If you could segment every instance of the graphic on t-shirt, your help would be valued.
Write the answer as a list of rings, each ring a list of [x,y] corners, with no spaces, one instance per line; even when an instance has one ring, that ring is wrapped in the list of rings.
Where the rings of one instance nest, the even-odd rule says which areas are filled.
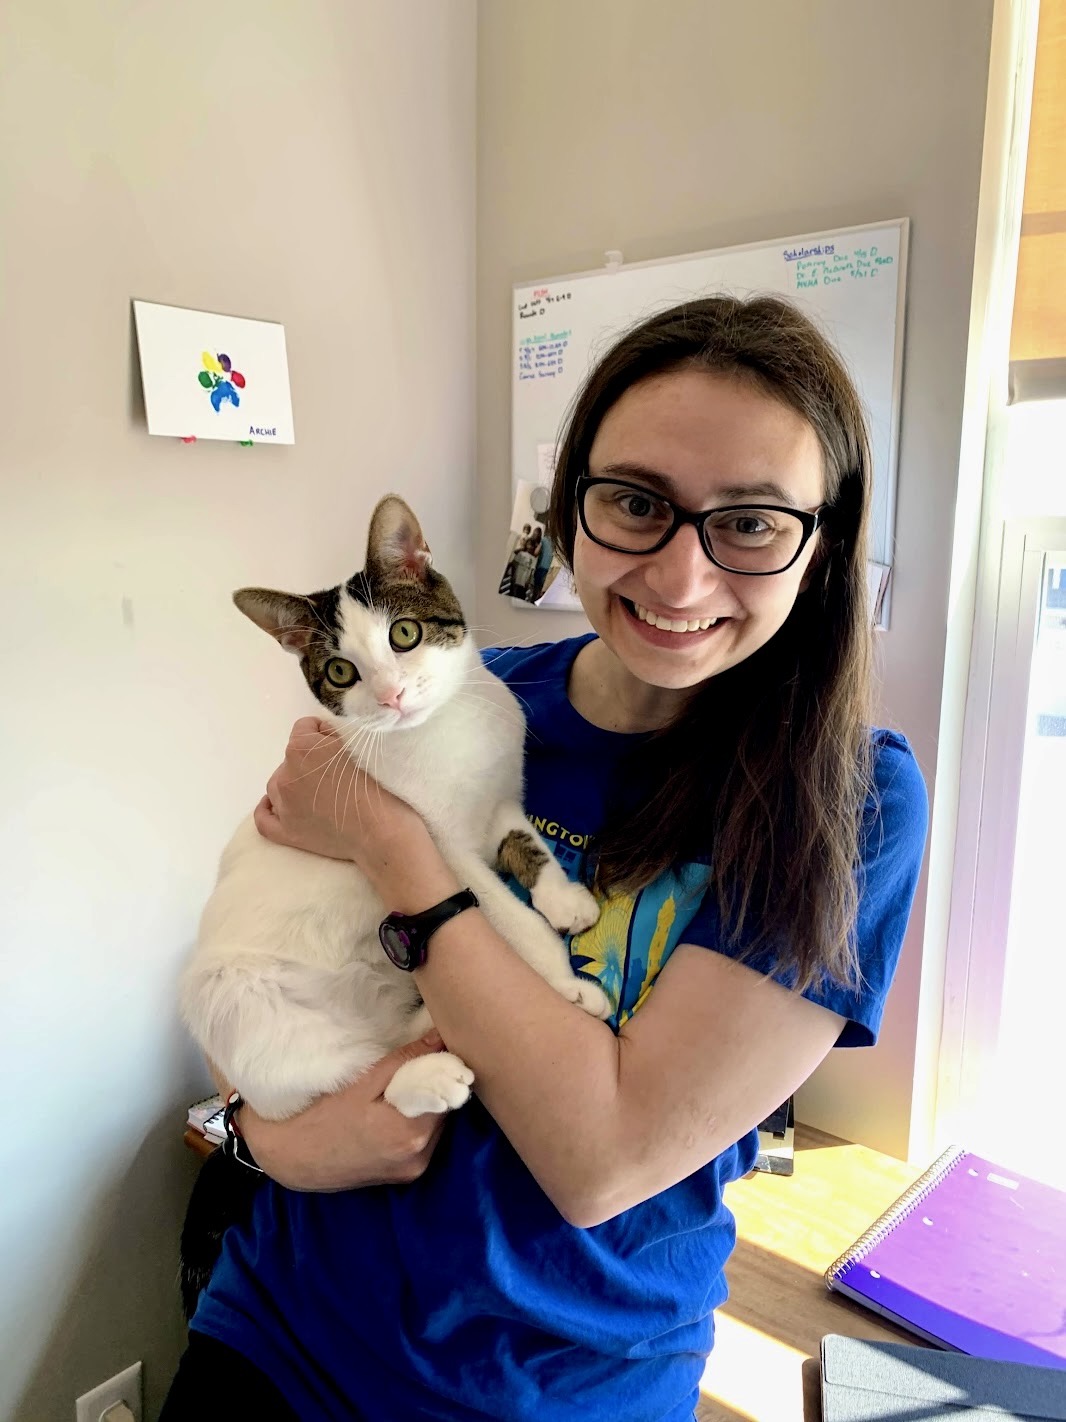
[[[610,1024],[619,1029],[642,1005],[657,977],[698,910],[707,885],[708,865],[696,862],[677,866],[637,892],[595,893],[602,911],[595,926],[571,938],[569,945],[573,969],[597,980],[609,998],[613,1009]],[[586,883],[590,880],[589,836],[547,817],[530,816],[534,826],[545,839],[570,878]]]
[[[642,1005],[657,977],[695,915],[707,883],[707,865],[686,864],[665,873],[639,891],[596,895],[601,907],[600,917],[594,926],[570,940],[571,963],[576,970],[597,978],[613,1005],[612,1026],[621,1027]]]

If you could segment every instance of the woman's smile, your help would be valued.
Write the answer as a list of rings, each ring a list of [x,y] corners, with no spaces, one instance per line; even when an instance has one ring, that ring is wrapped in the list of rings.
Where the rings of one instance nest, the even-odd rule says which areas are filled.
[[[709,639],[712,634],[724,630],[729,617],[677,610],[669,611],[657,611],[633,599],[617,595],[617,599],[633,626],[632,630],[651,645],[670,650],[684,650]]]

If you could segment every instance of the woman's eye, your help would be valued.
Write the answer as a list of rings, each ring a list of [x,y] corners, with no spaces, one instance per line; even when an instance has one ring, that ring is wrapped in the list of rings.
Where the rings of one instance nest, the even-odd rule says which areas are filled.
[[[628,494],[620,501],[622,510],[627,516],[638,519],[648,517],[652,512],[652,502],[647,496],[639,494]]]
[[[733,522],[734,531],[741,534],[751,536],[764,534],[770,531],[770,525],[760,517],[748,515],[750,516],[738,516]]]
[[[326,675],[331,684],[339,688],[351,687],[359,678],[355,665],[346,659],[333,658],[326,664]]]
[[[391,625],[389,633],[390,642],[393,648],[398,651],[406,651],[412,649],[422,640],[422,628],[420,623],[412,619],[399,619]]]

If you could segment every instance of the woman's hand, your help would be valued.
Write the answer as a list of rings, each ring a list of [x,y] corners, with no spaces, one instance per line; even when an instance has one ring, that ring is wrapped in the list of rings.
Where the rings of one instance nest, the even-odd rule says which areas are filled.
[[[267,793],[253,812],[257,829],[268,840],[324,856],[354,862],[391,903],[396,898],[397,883],[414,875],[438,877],[442,863],[421,817],[407,804],[385,790],[350,759],[345,743],[328,722],[306,716],[293,725],[283,761],[268,781]],[[439,900],[431,897],[423,907]]]
[[[241,1108],[237,1122],[256,1161],[270,1178],[292,1190],[330,1192],[377,1184],[409,1183],[423,1174],[442,1131],[446,1115],[427,1115],[408,1120],[383,1099],[384,1090],[399,1067],[408,1060],[442,1048],[440,1035],[433,1031],[416,1042],[393,1051],[363,1074],[354,1084],[334,1094],[319,1098],[300,1114],[281,1122],[262,1119],[247,1104]]]

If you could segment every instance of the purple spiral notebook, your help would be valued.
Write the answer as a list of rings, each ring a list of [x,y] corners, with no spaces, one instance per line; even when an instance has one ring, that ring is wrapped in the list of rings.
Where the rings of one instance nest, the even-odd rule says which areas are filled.
[[[1035,1181],[957,1147],[950,1148],[825,1273],[826,1284],[938,1346],[986,1358],[1066,1368],[1066,1191]]]

